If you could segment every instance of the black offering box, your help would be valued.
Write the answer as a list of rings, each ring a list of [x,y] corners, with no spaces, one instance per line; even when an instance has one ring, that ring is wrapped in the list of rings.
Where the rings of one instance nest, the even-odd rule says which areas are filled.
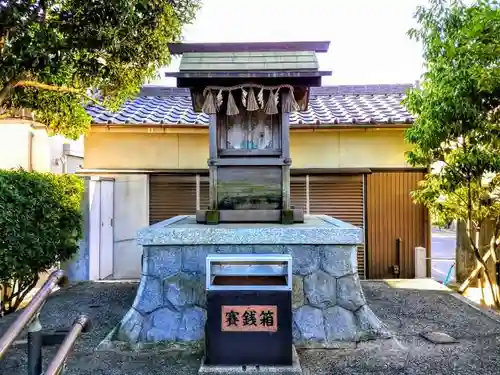
[[[206,258],[207,318],[205,341],[205,365],[226,366],[244,365],[271,366],[292,366],[292,311],[291,307],[292,275],[292,259],[290,255],[278,254],[274,255],[238,254],[233,255],[215,254]]]

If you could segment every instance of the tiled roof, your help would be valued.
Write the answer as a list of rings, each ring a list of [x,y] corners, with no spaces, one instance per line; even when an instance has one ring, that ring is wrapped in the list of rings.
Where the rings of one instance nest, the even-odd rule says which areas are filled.
[[[413,122],[413,118],[401,104],[406,90],[413,85],[377,85],[335,86],[312,88],[310,98],[308,110],[304,112],[292,113],[290,117],[291,125],[378,124],[385,124],[389,123],[402,124]],[[192,108],[190,93],[187,89],[151,86],[145,86],[138,97],[134,100],[128,101],[119,111],[114,113],[97,106],[92,106],[87,108],[88,113],[92,116],[94,124],[169,124],[192,125],[208,125],[208,115],[201,113],[195,113]]]

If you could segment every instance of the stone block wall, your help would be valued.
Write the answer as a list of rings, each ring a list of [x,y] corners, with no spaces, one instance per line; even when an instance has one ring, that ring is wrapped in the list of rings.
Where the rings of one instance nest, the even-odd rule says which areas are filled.
[[[367,305],[357,273],[355,246],[327,245],[201,245],[180,246],[166,245],[162,246],[145,246],[144,250],[141,280],[133,306],[123,319],[117,334],[117,339],[131,343],[168,341],[182,343],[203,341],[206,316],[205,260],[209,253],[237,254],[287,253],[292,255],[293,275],[293,284],[292,299],[294,343],[298,346],[309,347],[334,347],[343,342],[354,342],[390,336],[384,326]]]

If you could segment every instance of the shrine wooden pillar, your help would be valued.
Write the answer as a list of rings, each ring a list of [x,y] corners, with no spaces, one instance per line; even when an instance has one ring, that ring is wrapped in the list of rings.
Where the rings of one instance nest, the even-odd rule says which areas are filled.
[[[282,170],[282,209],[287,211],[291,209],[290,175],[291,159],[290,153],[289,140],[289,113],[281,113],[281,138],[282,156],[284,160],[284,164]]]
[[[217,118],[216,114],[211,114],[209,124],[209,158],[208,162],[209,172],[209,205],[208,209],[212,211],[217,210],[217,167],[213,164],[217,158],[218,154],[217,149]]]

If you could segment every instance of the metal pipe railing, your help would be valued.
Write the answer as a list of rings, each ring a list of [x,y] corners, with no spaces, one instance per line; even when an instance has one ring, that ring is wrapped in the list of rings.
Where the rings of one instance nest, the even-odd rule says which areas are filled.
[[[68,280],[63,270],[57,270],[52,273],[39,291],[35,295],[30,302],[24,309],[19,316],[0,339],[0,359],[2,359],[7,350],[10,348],[16,339],[26,327],[37,315],[48,297],[56,286],[62,287],[68,284]]]
[[[80,315],[75,321],[72,326],[69,332],[66,336],[63,342],[59,348],[55,356],[49,365],[44,375],[60,375],[64,367],[70,351],[71,351],[74,345],[76,340],[81,332],[86,332],[90,330],[90,320],[88,316],[84,315]]]

